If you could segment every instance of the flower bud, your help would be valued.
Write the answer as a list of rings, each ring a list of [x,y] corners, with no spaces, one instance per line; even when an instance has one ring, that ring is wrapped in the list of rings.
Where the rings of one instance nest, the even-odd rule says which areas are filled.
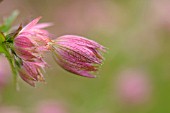
[[[52,45],[53,47],[52,49],[54,58],[57,63],[63,68],[66,70],[75,74],[91,78],[96,77],[90,73],[93,72],[97,71],[98,68],[101,63],[102,63],[103,59],[102,54],[101,56],[101,51],[104,51],[104,47],[96,42],[93,41],[80,36],[70,35],[65,35],[60,37],[55,40],[52,41],[54,41]]]

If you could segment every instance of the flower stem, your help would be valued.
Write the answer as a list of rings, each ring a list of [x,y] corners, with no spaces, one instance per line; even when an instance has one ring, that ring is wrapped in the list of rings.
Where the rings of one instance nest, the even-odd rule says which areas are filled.
[[[16,90],[19,90],[18,82],[17,78],[18,80],[17,75],[17,71],[14,61],[15,63],[14,56],[12,56],[11,52],[10,54],[10,49],[9,51],[7,47],[4,43],[3,45],[3,47],[5,51],[4,55],[5,54],[8,61],[10,65],[12,72],[13,76],[13,80],[14,86]]]

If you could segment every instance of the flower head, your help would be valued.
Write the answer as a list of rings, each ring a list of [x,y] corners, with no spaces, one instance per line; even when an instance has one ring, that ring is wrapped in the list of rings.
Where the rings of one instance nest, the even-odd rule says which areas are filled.
[[[90,73],[93,72],[97,71],[99,64],[101,64],[103,60],[103,58],[101,54],[101,51],[104,51],[104,47],[96,42],[93,41],[80,36],[70,35],[64,35],[54,40],[53,48],[53,52],[54,58],[59,65],[66,70],[75,74],[91,78],[96,77]]]
[[[19,57],[25,60],[34,60],[32,59],[41,57],[41,52],[46,51],[48,50],[47,43],[51,41],[50,40],[48,36],[50,34],[47,32],[48,31],[41,29],[49,26],[52,25],[48,23],[38,24],[37,23],[40,19],[41,17],[35,19],[27,25],[20,31],[18,35],[14,40],[14,48],[16,52]]]
[[[46,62],[43,59],[43,52],[48,51],[48,43],[51,41],[49,37],[49,33],[46,30],[42,29],[49,26],[52,24],[47,23],[37,24],[41,17],[35,19],[24,27],[18,34],[15,38],[14,41],[14,49],[17,55],[21,60],[21,62],[22,62],[19,70],[19,74],[21,78],[29,84],[33,86],[35,86],[35,82],[38,81],[44,81],[43,74],[42,76],[41,69],[42,69],[46,66]]]

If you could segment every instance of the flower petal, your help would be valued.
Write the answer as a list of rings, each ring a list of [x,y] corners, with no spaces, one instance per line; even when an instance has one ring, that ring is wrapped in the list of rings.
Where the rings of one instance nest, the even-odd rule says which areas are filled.
[[[42,17],[39,17],[35,19],[26,25],[20,32],[24,32],[31,29],[32,28],[36,25],[41,18]]]

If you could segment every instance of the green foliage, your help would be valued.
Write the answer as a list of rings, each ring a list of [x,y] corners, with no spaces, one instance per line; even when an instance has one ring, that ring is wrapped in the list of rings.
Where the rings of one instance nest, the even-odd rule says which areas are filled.
[[[18,15],[19,13],[19,11],[15,10],[7,19],[6,17],[2,25],[0,25],[0,53],[3,53],[6,57],[9,62],[11,69],[13,74],[15,87],[17,88],[17,70],[14,64],[14,59],[15,59],[13,55],[11,54],[12,48],[11,43],[12,45],[13,41],[14,38],[22,28],[21,26],[14,32],[10,34],[8,34],[8,33],[11,28],[12,24]]]
[[[16,10],[12,12],[14,13],[10,14],[12,15],[10,16],[4,20],[4,22],[0,27],[0,31],[3,32],[8,32],[10,29],[12,24],[16,18],[18,16],[19,12],[20,11]]]

